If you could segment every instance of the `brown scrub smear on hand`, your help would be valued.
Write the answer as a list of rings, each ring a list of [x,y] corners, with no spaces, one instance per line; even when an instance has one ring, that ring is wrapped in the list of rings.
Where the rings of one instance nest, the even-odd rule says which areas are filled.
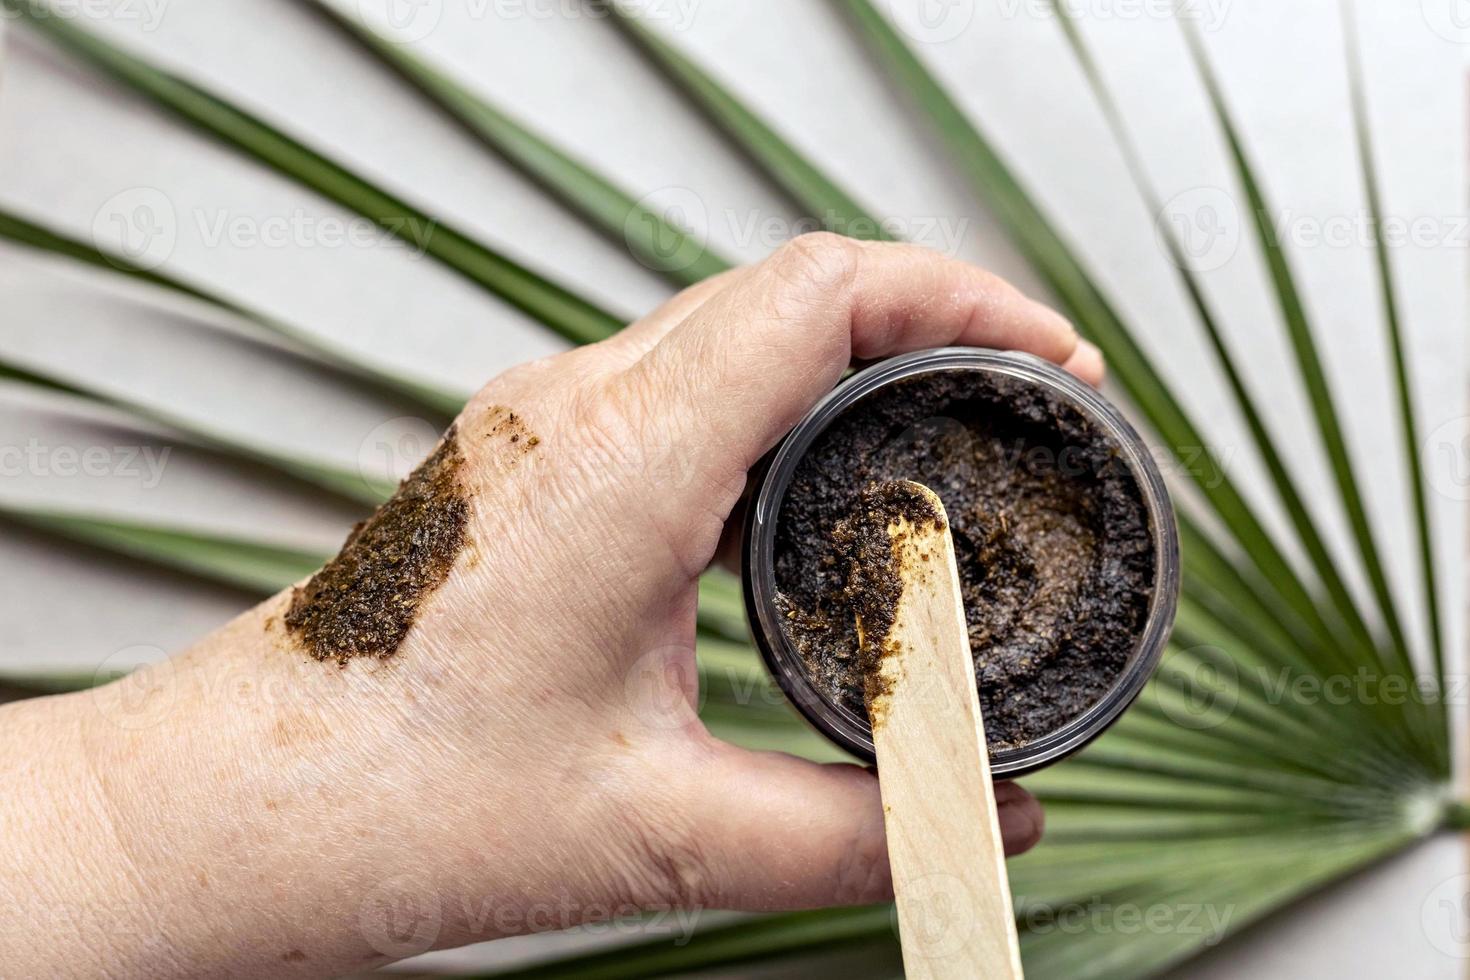
[[[1120,675],[1143,630],[1154,585],[1155,559],[1147,509],[1132,471],[1118,458],[1116,445],[1082,413],[1055,395],[1020,380],[972,372],[937,372],[903,380],[866,397],[837,418],[803,456],[781,505],[774,542],[777,601],[788,633],[817,689],[860,716],[866,714],[866,668],[857,635],[855,604],[882,602],[883,589],[853,588],[882,565],[861,569],[869,549],[855,516],[874,506],[870,486],[909,479],[935,490],[945,506],[955,547],[978,686],[991,751],[1021,747],[1064,726],[1098,700]]]
[[[470,502],[459,478],[464,462],[455,428],[451,428],[435,451],[402,483],[394,495],[371,517],[354,528],[340,553],[294,593],[284,620],[288,630],[299,639],[314,659],[346,665],[353,657],[388,658],[398,649],[414,622],[422,603],[446,578],[465,541]]]

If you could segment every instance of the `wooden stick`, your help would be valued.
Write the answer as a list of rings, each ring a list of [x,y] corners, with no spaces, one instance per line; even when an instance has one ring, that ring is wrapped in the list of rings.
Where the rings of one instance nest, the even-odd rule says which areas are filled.
[[[887,532],[902,591],[885,637],[863,637],[863,643],[881,642],[878,676],[869,682],[869,701],[906,974],[910,978],[983,978],[987,980],[1022,977],[1020,955],[958,574],[947,518],[938,496],[920,484],[904,483],[892,486],[921,506],[889,512]]]

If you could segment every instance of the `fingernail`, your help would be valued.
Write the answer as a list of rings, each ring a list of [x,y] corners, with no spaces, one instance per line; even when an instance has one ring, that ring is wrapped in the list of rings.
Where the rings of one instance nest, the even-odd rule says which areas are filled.
[[[1100,349],[1094,344],[1084,339],[1079,339],[1077,348],[1064,366],[1070,372],[1094,385],[1099,385],[1105,376],[1106,368],[1105,359]]]

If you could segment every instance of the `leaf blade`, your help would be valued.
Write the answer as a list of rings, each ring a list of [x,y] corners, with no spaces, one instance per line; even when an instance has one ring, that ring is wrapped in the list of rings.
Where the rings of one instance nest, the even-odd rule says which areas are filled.
[[[569,340],[582,343],[604,339],[620,329],[623,321],[583,298],[364,179],[337,162],[261,120],[219,98],[199,86],[157,68],[52,11],[46,0],[0,0],[1,5],[72,55],[198,129],[324,197],[363,216]]]
[[[638,261],[678,286],[690,286],[732,266],[690,231],[677,226],[565,150],[410,51],[408,47],[383,36],[359,18],[341,10],[332,0],[298,0],[322,15],[479,140],[607,238],[626,247]]]

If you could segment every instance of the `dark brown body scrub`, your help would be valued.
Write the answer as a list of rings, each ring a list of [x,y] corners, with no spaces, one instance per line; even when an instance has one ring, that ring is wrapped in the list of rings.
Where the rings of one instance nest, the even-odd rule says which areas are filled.
[[[1064,726],[1104,696],[1121,674],[1148,620],[1156,563],[1147,507],[1135,478],[1110,438],[1068,401],[1035,385],[998,374],[936,372],[898,380],[851,405],[820,434],[797,465],[776,520],[774,556],[776,602],[784,627],[814,685],[829,699],[864,717],[864,669],[855,622],[856,613],[871,617],[884,594],[863,588],[864,522],[850,519],[883,503],[864,491],[886,481],[912,480],[935,490],[947,511],[955,547],[988,742],[992,752],[1024,746]]]
[[[944,517],[918,487],[904,480],[871,485],[861,494],[857,508],[832,530],[836,550],[845,557],[848,573],[843,596],[853,614],[858,645],[856,666],[864,681],[864,702],[876,726],[875,706],[888,692],[880,670],[883,658],[894,652],[889,636],[893,629],[904,590],[903,568],[899,556],[902,547],[890,526],[926,528],[944,524]]]
[[[453,427],[435,451],[402,483],[394,495],[371,517],[354,528],[340,553],[294,593],[284,620],[288,631],[299,639],[313,658],[345,665],[354,657],[388,658],[398,649],[417,617],[421,604],[446,578],[465,541],[469,502],[459,477],[464,462]]]

